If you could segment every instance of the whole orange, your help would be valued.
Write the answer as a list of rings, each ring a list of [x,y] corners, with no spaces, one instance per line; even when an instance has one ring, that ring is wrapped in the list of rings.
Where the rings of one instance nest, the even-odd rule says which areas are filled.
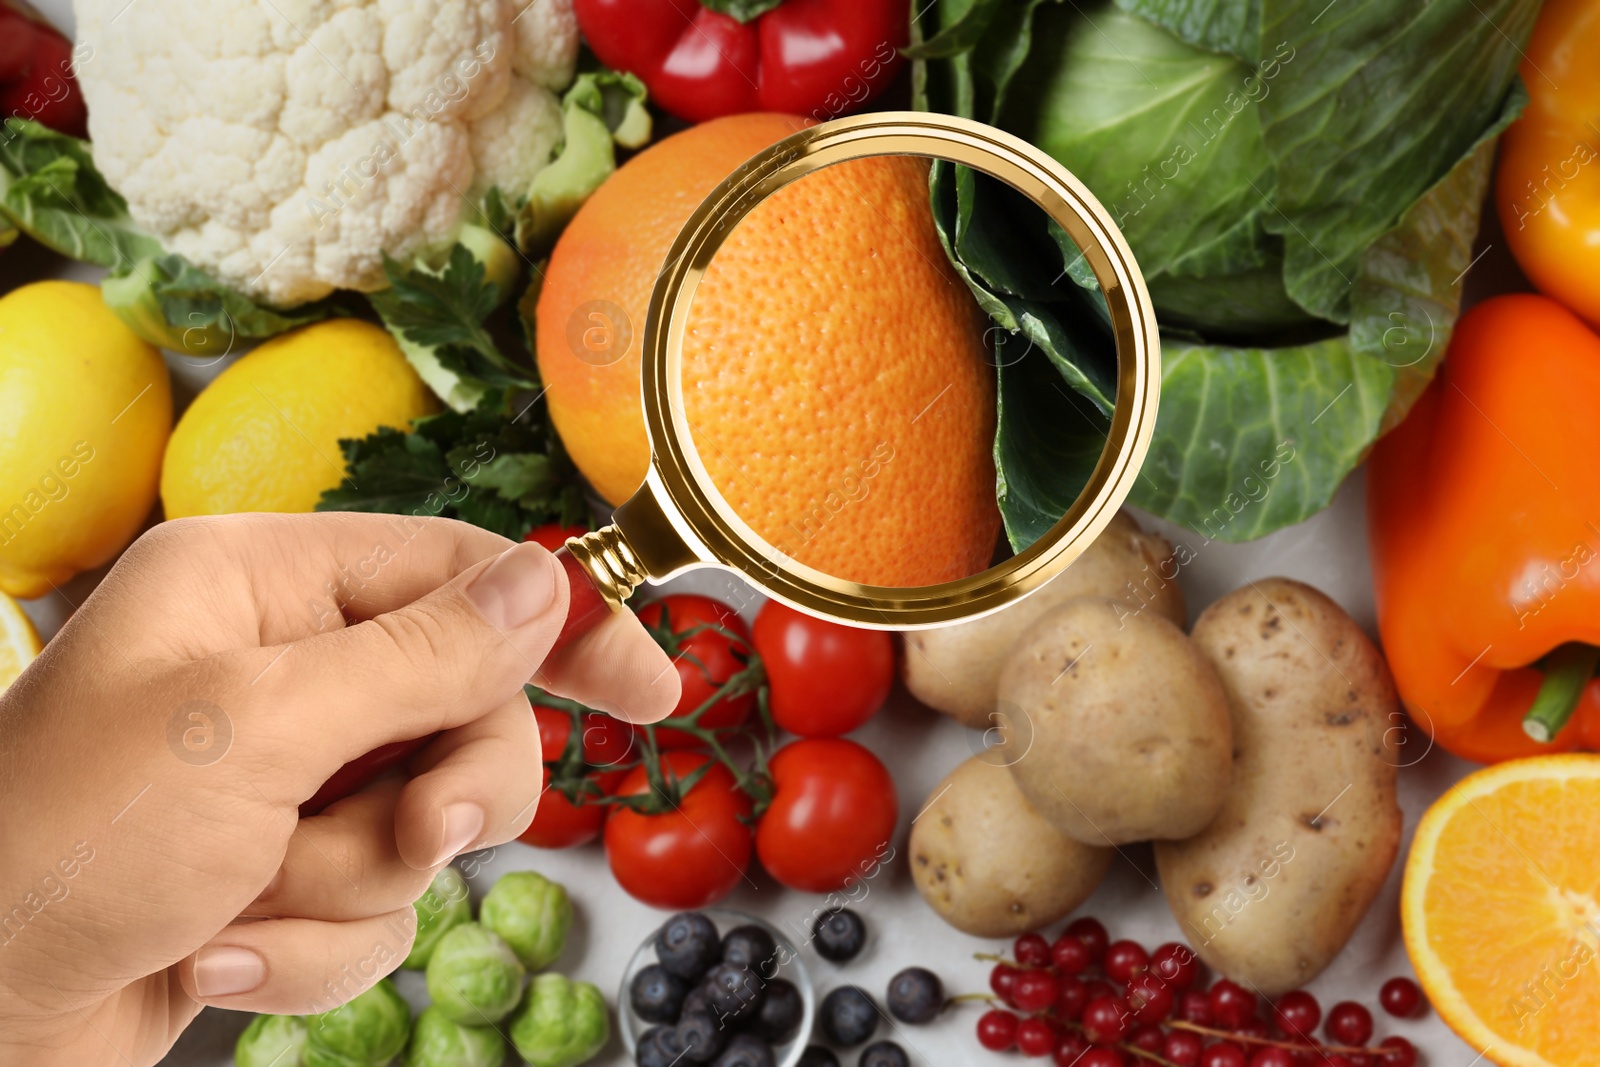
[[[999,529],[992,450],[995,417],[994,372],[984,346],[985,317],[943,254],[928,203],[926,160],[882,156],[839,164],[798,180],[758,205],[723,243],[696,292],[684,346],[684,398],[697,452],[732,509],[774,547],[819,570],[873,585],[921,585],[968,575],[987,566]],[[702,198],[750,155],[808,124],[790,115],[748,114],[714,120],[664,139],[625,164],[590,198],[567,228],[552,254],[537,308],[537,356],[554,425],[578,467],[606,499],[620,503],[642,483],[650,460],[640,399],[640,352],[647,302],[672,240]]]

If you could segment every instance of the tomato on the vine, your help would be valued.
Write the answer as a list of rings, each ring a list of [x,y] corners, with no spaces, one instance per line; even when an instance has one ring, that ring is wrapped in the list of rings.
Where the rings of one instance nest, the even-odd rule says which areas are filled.
[[[753,626],[753,642],[767,672],[770,688],[770,709],[776,725],[803,738],[841,736],[861,726],[877,712],[887,698],[894,676],[894,657],[891,637],[885,632],[853,628],[812,617],[773,600],[763,607]]]
[[[594,768],[611,768],[633,763],[640,757],[633,725],[601,712],[587,711],[582,713],[583,759]],[[533,707],[541,743],[543,762],[550,763],[560,761],[565,753],[570,737],[572,718],[569,711],[535,703]]]
[[[781,885],[812,892],[833,892],[853,879],[870,875],[878,863],[887,859],[898,815],[898,802],[892,777],[882,763],[870,750],[846,738],[799,739],[778,750],[768,764],[774,790],[772,801],[758,823],[755,837],[756,849],[763,866]]]
[[[752,854],[752,833],[743,820],[751,813],[751,799],[739,789],[730,770],[702,752],[672,751],[662,753],[661,769],[670,782],[681,782],[711,762],[704,775],[673,804],[658,814],[649,814],[617,806],[605,823],[604,838],[608,862],[619,885],[637,900],[661,909],[688,910],[706,907],[724,898],[743,878]],[[646,766],[634,768],[615,791],[617,796],[644,796],[652,792]]]
[[[547,765],[542,768],[542,789],[533,820],[517,840],[539,848],[560,849],[583,845],[597,839],[605,823],[610,808],[601,798],[612,795],[628,772],[621,770],[591,773],[585,777],[592,782],[597,795],[581,797],[576,803],[558,789],[551,788],[551,768]]]
[[[580,537],[589,532],[588,528],[583,525],[562,526],[558,523],[546,523],[530,530],[523,540],[539,544],[553,553],[563,547],[569,538]]]
[[[746,667],[752,648],[748,629],[733,608],[708,597],[689,594],[673,594],[643,605],[637,613],[640,621],[655,634],[677,669],[683,694],[668,720],[685,718],[714,697],[720,688]],[[720,698],[698,718],[696,725],[705,730],[726,730],[744,725],[755,704],[754,691]],[[657,727],[657,743],[664,749],[695,747],[700,743],[692,734],[679,730]]]

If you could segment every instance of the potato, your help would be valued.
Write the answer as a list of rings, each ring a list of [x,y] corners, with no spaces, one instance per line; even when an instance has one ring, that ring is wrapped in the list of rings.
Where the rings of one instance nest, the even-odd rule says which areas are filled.
[[[1223,803],[1233,771],[1228,701],[1215,671],[1178,627],[1154,611],[1128,616],[1115,601],[1088,598],[1071,601],[1042,618],[1003,669],[997,700],[1007,752],[1025,753],[1011,765],[1012,776],[1031,805],[1060,832],[1089,845],[1113,845],[1151,839],[1188,837],[1205,828]]]
[[[1157,534],[1147,534],[1124,512],[1119,512],[1103,532],[1070,567],[1027,597],[990,616],[949,627],[906,633],[902,676],[909,691],[923,703],[977,729],[989,728],[1002,664],[1038,618],[1067,601],[1084,595],[1116,599],[1128,614],[1154,612],[1182,627],[1187,619],[1182,593],[1176,580],[1182,557],[1175,558],[1171,544]]]
[[[1211,605],[1196,623],[1191,640],[1214,665],[1227,693],[1233,720],[1235,783],[1215,823],[1189,841],[1156,844],[1155,855],[1168,904],[1200,957],[1221,973],[1273,995],[1307,984],[1342,949],[1384,882],[1398,850],[1402,819],[1394,787],[1399,760],[1392,729],[1400,720],[1395,689],[1380,652],[1336,603],[1304,584],[1281,578],[1254,582]]]
[[[935,912],[957,929],[979,937],[1010,937],[1046,926],[1068,915],[1094,891],[1109,867],[1114,850],[1083,845],[1058,833],[1027,804],[1004,766],[989,762],[980,754],[959,765],[936,789],[932,800],[913,825],[909,843],[911,871],[918,890]]]

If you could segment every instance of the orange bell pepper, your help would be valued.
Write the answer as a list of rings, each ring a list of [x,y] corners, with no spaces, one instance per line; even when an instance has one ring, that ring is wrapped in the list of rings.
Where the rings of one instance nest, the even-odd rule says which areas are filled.
[[[1600,337],[1563,306],[1541,295],[1506,295],[1481,303],[1460,319],[1441,370],[1402,424],[1375,446],[1368,469],[1369,530],[1381,639],[1401,696],[1412,719],[1446,750],[1483,763],[1575,748],[1600,749],[1600,683],[1591,678],[1600,644]]]
[[[1600,129],[1595,122],[1600,113],[1600,7],[1593,0],[1546,0],[1528,45],[1520,72],[1531,99],[1524,113],[1501,137],[1496,193],[1498,212],[1510,247],[1527,277],[1542,291],[1553,296],[1596,325],[1600,325]]]

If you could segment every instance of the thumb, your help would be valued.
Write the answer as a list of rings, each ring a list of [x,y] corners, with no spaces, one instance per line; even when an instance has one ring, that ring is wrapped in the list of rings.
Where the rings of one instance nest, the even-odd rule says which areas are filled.
[[[534,543],[521,543],[469,568],[421,599],[360,623],[295,643],[293,669],[272,672],[282,690],[268,701],[280,716],[288,706],[289,738],[320,735],[329,741],[333,758],[342,762],[386,743],[412,739],[473,721],[516,695],[544,661],[566,618],[569,591],[564,571],[549,551]]]

